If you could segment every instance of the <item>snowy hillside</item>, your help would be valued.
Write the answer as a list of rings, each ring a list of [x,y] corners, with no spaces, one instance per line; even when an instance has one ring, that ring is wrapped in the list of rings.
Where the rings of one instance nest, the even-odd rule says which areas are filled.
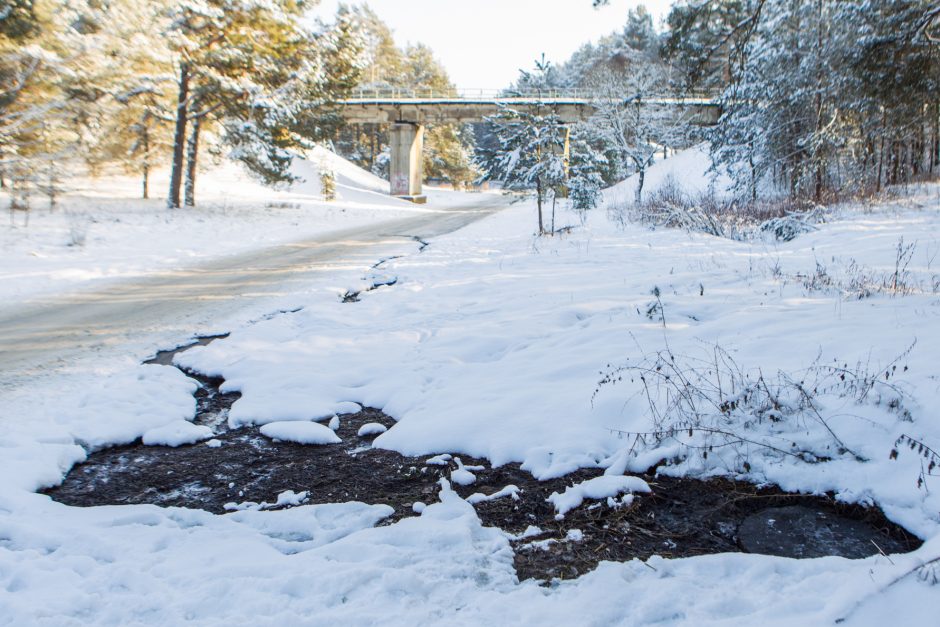
[[[710,172],[711,162],[707,143],[702,143],[693,147],[676,153],[666,159],[658,160],[646,170],[643,188],[643,198],[647,198],[665,187],[673,187],[692,197],[709,194],[714,194],[720,197],[727,194],[732,181],[727,176]],[[606,202],[616,204],[633,203],[639,181],[639,175],[635,174],[622,181],[604,191]]]

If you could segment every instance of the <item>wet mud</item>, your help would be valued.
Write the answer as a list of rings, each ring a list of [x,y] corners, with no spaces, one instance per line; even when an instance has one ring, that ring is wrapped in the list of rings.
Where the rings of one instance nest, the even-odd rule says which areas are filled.
[[[254,427],[227,428],[227,414],[239,393],[220,394],[221,380],[186,372],[200,383],[196,422],[210,426],[216,433],[214,440],[175,448],[134,444],[97,451],[71,470],[60,485],[44,491],[55,500],[73,506],[144,504],[197,508],[220,514],[239,508],[276,508],[277,496],[288,490],[307,493],[304,504],[356,501],[393,506],[394,512],[382,525],[416,514],[413,504],[437,502],[440,478],[451,478],[459,463],[473,468],[474,483],[452,486],[464,499],[475,493],[491,495],[511,485],[519,489],[516,494],[474,504],[483,523],[510,533],[519,579],[572,579],[592,570],[602,560],[624,561],[656,555],[675,558],[717,553],[749,551],[800,558],[833,555],[856,558],[915,550],[921,542],[887,520],[879,509],[837,503],[832,497],[799,495],[724,479],[700,480],[644,474],[653,493],[639,495],[629,504],[587,501],[558,520],[549,496],[579,482],[600,475],[600,469],[584,469],[558,479],[539,482],[515,463],[494,468],[486,461],[461,455],[409,457],[371,446],[375,436],[359,437],[359,428],[373,422],[392,429],[396,421],[375,408],[362,408],[358,413],[341,415],[337,434],[343,443],[314,446],[271,440]],[[171,365],[175,353],[213,341],[215,337],[159,354],[149,362]]]

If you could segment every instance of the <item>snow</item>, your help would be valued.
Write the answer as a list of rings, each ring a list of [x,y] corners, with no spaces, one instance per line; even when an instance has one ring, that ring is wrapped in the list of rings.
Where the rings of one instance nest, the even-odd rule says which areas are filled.
[[[335,432],[339,429],[340,425],[340,420],[338,416],[334,414],[328,423],[328,427]]]
[[[471,472],[482,468],[471,466],[465,466],[459,457],[453,459],[457,466],[458,467],[451,472],[451,481],[459,485],[465,486],[472,485],[476,480],[476,476]]]
[[[338,268],[332,277],[313,277],[303,293],[271,297],[243,316],[224,319],[231,336],[178,355],[179,364],[226,378],[224,389],[243,393],[232,409],[233,425],[262,425],[266,430],[329,428],[312,422],[353,404],[380,408],[398,422],[374,444],[474,474],[453,456],[480,458],[495,466],[516,461],[538,478],[560,477],[577,468],[605,469],[605,475],[571,487],[554,498],[560,510],[580,498],[620,503],[643,486],[629,476],[665,459],[661,472],[697,476],[724,475],[808,493],[832,492],[845,501],[875,504],[927,541],[907,555],[796,560],[743,553],[602,563],[593,572],[546,587],[516,578],[509,536],[481,522],[473,507],[442,481],[439,493],[411,506],[418,515],[375,528],[394,512],[385,504],[303,505],[299,494],[272,493],[264,504],[235,504],[227,515],[141,504],[73,509],[34,491],[55,484],[93,449],[133,441],[151,430],[193,419],[196,383],[172,367],[135,365],[153,347],[130,337],[123,353],[97,351],[73,362],[55,379],[0,392],[0,625],[239,624],[249,615],[254,624],[612,624],[737,625],[848,624],[930,624],[940,589],[913,570],[940,555],[940,495],[928,476],[929,491],[916,487],[920,459],[904,449],[895,461],[888,454],[902,432],[936,446],[940,433],[933,411],[940,403],[935,355],[940,354],[940,296],[936,287],[940,192],[931,186],[894,202],[837,212],[817,230],[785,243],[739,242],[666,229],[620,228],[599,211],[565,237],[533,238],[534,208],[525,202],[450,236],[434,238],[424,251],[388,261],[382,271],[400,278],[395,286],[362,294],[359,303],[341,303],[335,287],[354,283],[362,268]],[[897,379],[909,416],[898,413],[883,389],[864,402],[821,390],[818,407],[845,444],[868,461],[831,451],[831,461],[810,464],[757,446],[742,445],[701,458],[673,440],[641,450],[627,433],[653,427],[639,381],[624,380],[594,392],[605,371],[666,349],[681,358],[711,359],[718,344],[747,372],[802,372],[817,359],[878,371],[914,343]],[[834,285],[893,273],[898,239],[918,243],[906,277],[912,291],[851,298],[835,287],[810,287],[805,279],[824,266]],[[796,425],[756,425],[748,434],[824,449],[832,440],[816,420]],[[105,249],[87,245],[84,254],[109,269],[119,264]],[[646,317],[653,287],[659,288],[663,317]],[[45,284],[53,266],[39,260],[34,270]],[[16,252],[15,267],[31,268]]]
[[[300,505],[306,501],[308,497],[308,492],[304,491],[298,492],[292,490],[288,490],[278,494],[275,505],[277,507],[297,506]]]
[[[425,462],[426,465],[434,465],[447,466],[452,458],[451,454],[444,454],[436,455],[427,459]]]
[[[140,180],[122,174],[66,181],[67,192],[57,209],[50,211],[41,198],[35,198],[28,225],[0,221],[0,302],[7,303],[65,291],[97,288],[119,281],[190,267],[219,257],[316,236],[338,230],[428,211],[424,208],[387,195],[388,183],[320,147],[306,158],[296,158],[291,171],[304,179],[289,189],[273,190],[254,182],[238,163],[223,161],[198,174],[197,207],[169,210],[164,207],[169,173],[160,169],[151,176],[151,200],[140,200]],[[320,196],[318,169],[325,164],[337,173],[338,200],[326,203]],[[6,193],[0,193],[0,205],[6,205]]]
[[[642,198],[647,198],[652,194],[665,188],[674,186],[692,198],[713,194],[721,198],[728,194],[732,184],[731,178],[723,172],[715,173],[711,171],[711,161],[708,143],[701,143],[691,148],[674,154],[666,159],[660,159],[646,170],[643,185]],[[639,183],[639,174],[634,175],[604,191],[604,197],[608,203],[630,204],[634,202],[637,187]]]
[[[140,365],[106,378],[99,385],[80,385],[69,393],[69,403],[64,410],[60,399],[47,395],[31,401],[28,412],[32,419],[64,427],[68,438],[93,451],[113,444],[129,444],[149,431],[191,420],[195,414],[196,404],[193,395],[199,385],[175,368],[152,365]]]
[[[203,425],[196,425],[190,422],[180,420],[158,427],[150,429],[143,434],[142,439],[143,444],[176,447],[188,444],[192,444],[212,437],[213,433],[212,429]]]
[[[359,429],[357,435],[360,437],[365,437],[382,434],[388,430],[387,427],[379,423],[373,423],[375,422],[365,424]]]
[[[506,497],[510,497],[514,500],[518,500],[518,494],[520,490],[516,485],[509,485],[489,495],[486,495],[482,493],[475,493],[466,498],[467,502],[473,504],[490,501]]]
[[[548,499],[554,506],[558,515],[562,516],[569,511],[578,507],[587,499],[599,500],[617,496],[625,492],[638,493],[636,492],[647,493],[651,491],[649,485],[643,480],[637,477],[627,476],[602,475],[602,476],[587,480],[568,488],[561,494],[554,492]]]
[[[281,441],[286,441],[310,445],[317,445],[341,443],[343,441],[329,427],[313,422],[291,421],[269,422],[261,427],[261,433],[270,438]]]

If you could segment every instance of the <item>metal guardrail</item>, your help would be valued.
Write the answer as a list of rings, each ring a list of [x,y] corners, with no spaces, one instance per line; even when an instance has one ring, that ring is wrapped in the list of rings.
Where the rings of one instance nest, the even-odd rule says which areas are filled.
[[[589,101],[610,95],[594,90],[574,88],[570,89],[529,90],[489,89],[421,89],[388,88],[361,88],[352,91],[346,101],[426,100],[516,100],[520,99],[533,100],[572,100]],[[670,94],[645,94],[643,100],[682,102],[715,102],[716,93],[686,94],[681,97]]]

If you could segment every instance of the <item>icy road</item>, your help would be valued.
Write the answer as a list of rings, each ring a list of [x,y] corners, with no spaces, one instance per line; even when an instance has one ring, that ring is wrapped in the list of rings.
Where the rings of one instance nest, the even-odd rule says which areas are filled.
[[[103,289],[34,299],[8,306],[0,306],[0,385],[16,385],[25,378],[72,361],[68,358],[113,347],[131,339],[138,343],[148,335],[181,339],[191,336],[196,326],[213,317],[229,314],[260,298],[284,296],[312,278],[344,268],[367,267],[384,256],[414,250],[414,238],[428,238],[455,231],[506,206],[506,200],[487,194],[459,207],[431,208],[421,214],[338,231],[305,240],[226,257],[183,270],[160,272],[143,279],[119,283]]]

